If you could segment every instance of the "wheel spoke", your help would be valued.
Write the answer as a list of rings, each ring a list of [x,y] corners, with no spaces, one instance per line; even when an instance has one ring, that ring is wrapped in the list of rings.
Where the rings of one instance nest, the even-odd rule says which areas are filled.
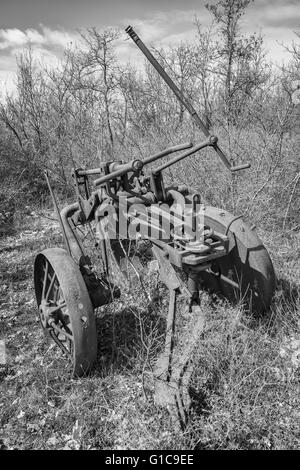
[[[59,340],[57,336],[53,330],[52,331],[51,329],[50,334],[52,338],[61,349],[65,352],[68,357],[72,360],[72,351],[69,351],[63,343]]]
[[[69,333],[72,337],[72,341],[73,339],[72,332],[71,330],[66,323],[64,318],[61,318],[60,320],[64,327],[67,333]]]
[[[49,308],[49,315],[51,315],[61,309],[65,307],[66,307],[66,302],[64,302],[60,304]]]
[[[55,289],[54,299],[56,304],[58,303],[59,297],[59,284],[56,284],[55,287],[56,291]]]
[[[56,273],[54,272],[46,295],[45,300],[48,301],[49,296],[53,287],[55,279],[57,278]]]
[[[62,334],[67,338],[68,338],[73,341],[73,336],[71,335],[61,328],[56,324],[53,322],[51,322],[51,325],[50,325],[52,329],[57,331],[57,332]]]

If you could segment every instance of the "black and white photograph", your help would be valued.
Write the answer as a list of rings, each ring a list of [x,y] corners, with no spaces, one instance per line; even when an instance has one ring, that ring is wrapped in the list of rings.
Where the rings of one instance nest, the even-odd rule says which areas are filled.
[[[100,451],[99,464],[133,467],[172,465],[199,465],[204,451],[259,451],[300,450],[300,0],[0,0],[0,450],[42,451]]]

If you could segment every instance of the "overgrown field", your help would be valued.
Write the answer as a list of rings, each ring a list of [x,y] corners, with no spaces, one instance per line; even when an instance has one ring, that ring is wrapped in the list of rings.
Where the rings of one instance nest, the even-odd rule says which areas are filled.
[[[60,232],[50,211],[34,212],[15,221],[15,232],[0,240],[0,339],[5,340],[8,364],[0,366],[0,440],[2,449],[263,449],[299,449],[300,396],[299,391],[300,343],[300,236],[294,231],[276,232],[258,231],[269,250],[277,272],[278,287],[271,309],[264,318],[256,319],[250,317],[238,306],[233,307],[216,297],[202,296],[202,304],[206,317],[205,329],[194,354],[195,369],[192,377],[193,405],[188,426],[183,432],[175,432],[167,412],[154,404],[151,371],[162,343],[167,305],[167,293],[161,284],[157,284],[156,308],[148,308],[142,292],[128,293],[97,314],[98,344],[98,359],[96,369],[89,378],[71,379],[59,349],[46,341],[38,321],[33,288],[33,263],[36,253],[47,247],[61,244]],[[187,331],[182,331],[183,338],[187,340]]]
[[[194,351],[194,370],[191,382],[193,401],[188,425],[183,432],[175,431],[166,411],[155,405],[152,371],[163,344],[168,300],[167,292],[153,271],[145,280],[146,288],[151,290],[152,302],[146,301],[144,289],[137,284],[133,291],[126,291],[110,305],[96,312],[98,339],[98,361],[93,375],[83,379],[72,379],[59,350],[45,339],[38,321],[33,288],[33,263],[36,254],[45,248],[62,244],[60,231],[48,204],[48,190],[44,175],[46,169],[58,198],[67,199],[73,194],[72,168],[98,168],[101,163],[121,160],[143,159],[168,147],[185,142],[199,143],[204,139],[199,127],[149,64],[124,63],[120,58],[120,50],[128,39],[124,31],[109,29],[101,32],[92,27],[79,34],[77,43],[66,48],[58,66],[48,66],[37,60],[31,46],[17,57],[16,93],[3,97],[0,105],[0,340],[6,344],[7,362],[0,353],[0,447],[23,449],[299,449],[300,400],[299,379],[300,355],[300,158],[300,31],[287,47],[289,52],[285,65],[274,64],[266,53],[263,34],[243,31],[243,20],[253,1],[219,0],[205,5],[212,21],[205,27],[194,17],[194,39],[172,44],[147,44],[188,101],[196,108],[209,134],[218,136],[221,147],[233,166],[250,163],[251,169],[234,174],[223,169],[213,148],[205,148],[164,171],[165,184],[176,183],[195,188],[207,204],[225,209],[255,225],[270,254],[278,277],[277,291],[270,309],[262,319],[249,316],[240,305],[232,306],[219,298],[201,292],[201,306],[206,317],[205,329]],[[183,321],[178,333],[183,343],[189,341],[189,319],[183,302],[179,314]],[[141,24],[137,32],[146,36]]]

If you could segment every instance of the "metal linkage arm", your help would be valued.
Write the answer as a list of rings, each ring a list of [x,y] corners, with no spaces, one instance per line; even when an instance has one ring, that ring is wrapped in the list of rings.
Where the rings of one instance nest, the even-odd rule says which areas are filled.
[[[153,171],[154,175],[159,173],[163,170],[170,166],[187,157],[208,146],[213,146],[212,141],[210,138],[196,145],[189,150],[173,158],[169,161],[162,164],[154,170]]]
[[[158,159],[175,152],[189,148],[193,146],[194,145],[190,142],[186,143],[180,144],[179,145],[168,148],[160,152],[150,156],[144,159],[143,162],[144,165],[155,161]],[[99,167],[100,168],[96,168],[87,170],[79,168],[80,169],[76,169],[76,176],[87,176],[101,174],[103,170]],[[118,168],[116,167],[121,165],[116,162],[115,162],[113,163],[112,163],[110,168],[110,172],[116,171]],[[122,166],[122,170],[123,172],[123,168]]]
[[[129,172],[133,172],[140,171],[143,167],[144,163],[140,160],[133,160],[128,163],[122,164],[123,163],[114,162],[110,165],[109,172],[108,174],[103,176],[99,178],[94,181],[94,185],[97,186],[106,183],[111,180],[119,177],[124,175]]]
[[[194,108],[186,99],[183,94],[175,84],[163,68],[158,62],[153,55],[141,40],[131,26],[128,26],[125,31],[132,39],[157,71],[162,78],[171,89],[181,103],[187,110],[190,114],[194,120],[196,124],[202,131],[206,137],[210,137],[210,132],[201,119]],[[232,171],[236,171],[250,167],[249,163],[235,167],[232,167],[230,163],[224,153],[218,145],[217,140],[213,146],[215,150],[227,168]]]
[[[175,152],[189,148],[193,147],[193,143],[188,142],[188,143],[179,144],[179,145],[168,148],[160,152],[143,159],[143,164],[145,165],[153,162],[163,157]]]

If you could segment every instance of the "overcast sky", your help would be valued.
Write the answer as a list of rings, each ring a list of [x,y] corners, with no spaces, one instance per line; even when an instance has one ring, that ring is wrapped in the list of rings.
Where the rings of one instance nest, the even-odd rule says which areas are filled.
[[[123,29],[129,24],[133,26],[145,42],[163,45],[171,44],[194,37],[195,31],[193,23],[196,14],[203,26],[209,25],[210,17],[204,5],[208,0],[0,0],[0,73],[1,89],[5,83],[8,88],[12,87],[16,68],[15,57],[29,41],[32,45],[37,57],[42,57],[45,62],[54,64],[61,55],[64,47],[71,43],[75,43],[78,36],[77,30],[93,26],[102,29],[109,27],[119,27]],[[296,38],[295,31],[300,32],[300,0],[254,0],[243,20],[243,31],[248,32],[261,31],[265,38],[265,46],[272,60],[280,62],[288,56],[281,43],[289,44]],[[123,33],[117,53],[121,59],[137,61],[139,52]]]

